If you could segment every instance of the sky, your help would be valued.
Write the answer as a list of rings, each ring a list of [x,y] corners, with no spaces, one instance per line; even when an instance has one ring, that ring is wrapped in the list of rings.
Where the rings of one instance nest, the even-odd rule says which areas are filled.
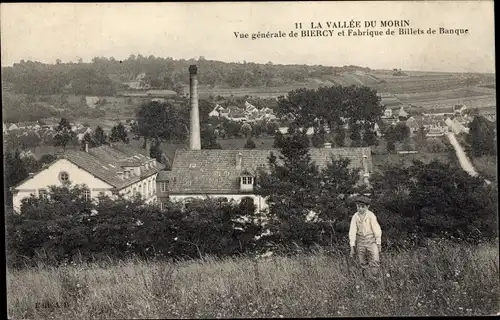
[[[356,65],[377,69],[393,69],[456,72],[494,72],[494,20],[493,1],[422,1],[302,2],[162,3],[77,3],[4,3],[0,4],[1,40],[1,62],[3,67],[24,60],[53,63],[60,58],[63,62],[76,61],[81,57],[86,63],[96,56],[113,57],[118,60],[127,59],[130,54],[185,59],[202,57],[228,62],[252,62],[259,63],[323,65],[332,66]],[[376,21],[377,25],[369,31],[389,29],[381,26],[381,21],[396,20],[408,20],[412,29],[423,29],[424,35],[364,36],[338,36],[339,28],[328,28],[325,22],[352,21],[360,21],[363,32],[365,21]],[[295,23],[302,23],[302,30],[312,30],[311,22],[316,28],[320,22],[322,31],[333,30],[334,36],[304,37],[288,37],[290,31],[302,31],[295,28]],[[236,39],[234,32],[253,34],[269,32],[286,32],[286,38]],[[440,26],[447,29],[468,29],[468,35],[441,34],[429,35],[424,33],[430,28],[439,30]]]

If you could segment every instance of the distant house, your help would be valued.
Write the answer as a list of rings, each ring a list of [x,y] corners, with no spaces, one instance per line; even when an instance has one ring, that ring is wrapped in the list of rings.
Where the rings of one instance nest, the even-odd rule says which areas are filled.
[[[415,118],[411,117],[408,120],[407,118],[406,124],[410,129],[410,134],[415,134],[418,130],[419,132],[420,126],[418,122],[417,122]]]
[[[87,96],[85,97],[86,101],[86,105],[90,108],[95,108],[99,101],[100,101],[99,97],[95,96]]]
[[[258,110],[255,106],[251,104],[246,101],[245,102],[245,106],[246,110],[250,112],[254,112],[254,111]]]
[[[448,126],[449,130],[455,134],[459,134],[463,132],[468,133],[469,133],[469,128],[466,127],[455,119],[453,119],[453,120],[449,118],[445,120],[445,121]]]
[[[392,109],[386,109],[385,108],[384,113],[381,118],[391,118],[393,117],[393,113]]]
[[[443,136],[449,131],[448,129],[448,125],[444,122],[446,121],[434,121],[431,125],[427,127],[427,130],[426,137],[438,137]]]
[[[246,115],[241,111],[237,111],[231,110],[233,111],[230,111],[227,117],[232,120],[235,121],[239,122],[243,122],[247,120]]]
[[[75,132],[79,141],[82,141],[86,133],[92,134],[91,133],[94,131],[90,128],[86,128],[84,127],[76,130]]]
[[[166,101],[166,99],[162,98],[154,98],[150,100],[154,102],[158,102],[162,103]]]
[[[220,115],[219,111],[221,107],[218,105],[216,105],[214,109],[209,113],[209,117],[219,117]]]
[[[177,94],[175,91],[169,90],[149,90],[146,92],[148,96],[153,97],[170,97],[177,96]]]
[[[401,121],[406,121],[410,115],[405,111],[403,106],[402,105],[398,113],[398,119]]]
[[[30,150],[22,150],[19,155],[21,159],[22,158],[28,158],[30,157],[36,159],[36,157],[34,153]]]

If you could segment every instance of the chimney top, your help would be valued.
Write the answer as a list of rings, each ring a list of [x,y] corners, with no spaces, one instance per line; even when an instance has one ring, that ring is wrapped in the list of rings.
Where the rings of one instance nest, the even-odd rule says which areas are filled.
[[[194,75],[197,74],[197,66],[195,65],[190,65],[189,67],[189,71],[190,75]]]

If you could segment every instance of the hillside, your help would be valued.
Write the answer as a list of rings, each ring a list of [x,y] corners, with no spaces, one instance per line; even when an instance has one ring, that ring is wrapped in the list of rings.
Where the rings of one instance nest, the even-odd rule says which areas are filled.
[[[64,93],[78,95],[113,96],[118,91],[126,89],[132,90],[153,88],[174,90],[180,93],[187,89],[189,78],[187,71],[188,65],[197,64],[199,68],[199,81],[203,93],[218,94],[260,94],[279,95],[300,87],[315,88],[320,86],[343,85],[364,85],[375,88],[380,92],[403,93],[411,93],[448,90],[478,85],[490,86],[496,82],[493,75],[426,72],[375,70],[358,66],[345,66],[339,67],[315,65],[294,65],[243,63],[229,63],[204,59],[176,60],[169,58],[135,56],[131,55],[129,59],[120,62],[112,58],[95,57],[92,63],[73,63],[45,64],[31,61],[16,63],[11,67],[2,67],[3,86],[19,93],[44,95]]]
[[[170,58],[144,57],[139,55],[120,62],[111,58],[94,58],[92,63],[71,63],[45,64],[31,61],[18,63],[11,67],[2,67],[3,103],[4,121],[14,122],[36,120],[54,116],[59,117],[98,119],[105,117],[113,120],[133,118],[137,105],[148,98],[147,90],[154,89],[171,90],[170,95],[189,93],[189,75],[187,71],[189,65],[198,64],[199,96],[203,99],[216,96],[250,99],[246,96],[275,99],[299,88],[316,89],[327,86],[367,86],[375,89],[382,97],[381,103],[390,108],[398,108],[403,105],[413,105],[424,110],[430,107],[464,104],[470,107],[492,108],[496,106],[496,86],[494,74],[475,74],[390,70],[375,70],[358,66],[344,66],[340,67],[320,66],[243,63],[229,63],[204,59],[174,60]],[[84,102],[85,97],[97,97],[106,102],[95,108],[89,108]]]

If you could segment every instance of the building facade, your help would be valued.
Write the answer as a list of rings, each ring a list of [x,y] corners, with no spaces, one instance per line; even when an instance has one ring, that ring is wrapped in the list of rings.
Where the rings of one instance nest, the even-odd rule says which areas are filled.
[[[104,146],[90,148],[85,151],[71,150],[66,151],[53,162],[36,173],[30,173],[29,177],[12,188],[14,210],[19,211],[23,200],[33,195],[39,197],[47,194],[50,186],[67,186],[82,185],[86,187],[85,196],[94,199],[101,195],[113,197],[121,194],[126,198],[131,198],[139,194],[146,203],[156,203],[156,176],[165,166],[151,158],[129,148],[125,145]]]

